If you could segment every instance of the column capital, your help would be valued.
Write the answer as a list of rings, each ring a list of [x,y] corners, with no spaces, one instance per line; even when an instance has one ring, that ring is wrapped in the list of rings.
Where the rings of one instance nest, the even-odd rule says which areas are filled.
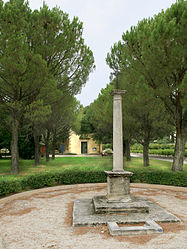
[[[113,89],[110,94],[112,95],[110,96],[119,95],[124,95],[126,92],[126,90]]]
[[[104,171],[106,175],[110,177],[117,176],[129,177],[130,178],[133,174],[133,172],[127,171],[121,170],[123,171]]]

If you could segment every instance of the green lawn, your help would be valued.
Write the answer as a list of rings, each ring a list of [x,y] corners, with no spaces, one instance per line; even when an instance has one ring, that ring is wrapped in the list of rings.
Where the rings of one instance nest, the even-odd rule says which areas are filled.
[[[88,171],[93,170],[100,170],[98,171],[111,170],[112,168],[112,158],[110,157],[66,157],[62,158],[57,158],[48,162],[47,162],[43,158],[40,163],[41,165],[36,167],[33,160],[20,160],[20,171],[19,175],[12,176],[10,173],[11,161],[8,159],[0,159],[0,179],[5,178],[16,178],[21,177],[27,175],[43,172],[57,172],[67,170],[84,170]],[[128,162],[124,162],[124,170],[131,170],[136,169],[148,171],[167,171],[167,172],[171,171],[171,162],[168,162],[156,160],[150,160],[150,167],[143,167],[143,162],[141,158],[132,158],[132,161]],[[187,165],[184,165],[184,172],[187,172]]]

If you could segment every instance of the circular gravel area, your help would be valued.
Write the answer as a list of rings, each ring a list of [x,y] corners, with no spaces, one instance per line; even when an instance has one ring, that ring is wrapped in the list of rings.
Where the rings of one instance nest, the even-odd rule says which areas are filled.
[[[92,227],[86,227],[76,228],[72,227],[72,216],[73,200],[83,198],[91,198],[95,195],[101,195],[106,194],[106,184],[81,184],[77,185],[67,185],[48,188],[25,192],[8,197],[0,199],[0,249],[82,249],[86,248],[97,249],[132,249],[136,248],[141,249],[187,249],[187,188],[158,185],[138,184],[131,184],[131,193],[140,196],[146,197],[180,218],[182,223],[164,223],[160,224],[164,230],[164,234],[133,236],[110,236],[106,226]]]

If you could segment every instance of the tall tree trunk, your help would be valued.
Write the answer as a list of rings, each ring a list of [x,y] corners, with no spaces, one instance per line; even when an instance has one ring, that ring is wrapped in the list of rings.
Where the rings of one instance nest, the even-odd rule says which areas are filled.
[[[49,144],[50,132],[51,131],[47,130],[47,134],[45,142],[46,150],[46,161],[48,162],[50,158],[49,157]]]
[[[128,138],[125,142],[125,151],[126,161],[131,161],[130,150],[130,142]]]
[[[19,172],[19,159],[18,142],[18,136],[19,122],[17,118],[15,116],[13,119],[12,127],[12,131],[11,148],[11,174],[18,174]]]
[[[35,158],[34,156],[35,162],[35,166],[38,166],[40,163],[40,151],[39,138],[38,133],[36,128],[34,126],[33,131],[34,140],[35,148]]]
[[[143,144],[143,160],[144,166],[147,166],[145,167],[149,166],[149,141],[150,140],[146,139]]]
[[[177,132],[176,137],[175,149],[173,161],[172,167],[172,171],[183,171],[183,167],[184,155],[185,147],[186,137],[182,134],[183,133]]]
[[[56,131],[54,131],[52,143],[52,160],[56,159],[55,158],[55,154],[56,144]]]
[[[176,116],[176,136],[175,149],[173,162],[172,167],[172,171],[183,171],[184,154],[185,148],[185,143],[187,139],[187,113],[186,111],[182,109],[182,107],[178,101],[178,103],[176,107],[177,111]]]

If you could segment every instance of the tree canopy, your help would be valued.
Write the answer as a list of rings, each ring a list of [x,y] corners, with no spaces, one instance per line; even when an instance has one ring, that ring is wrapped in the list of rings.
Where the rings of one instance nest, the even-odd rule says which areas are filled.
[[[18,134],[20,121],[27,112],[35,107],[35,118],[39,112],[45,115],[46,105],[52,105],[57,103],[56,91],[61,91],[63,96],[67,94],[72,96],[78,93],[86,82],[89,74],[94,69],[94,60],[92,52],[85,44],[82,37],[83,25],[76,17],[71,21],[66,13],[57,8],[49,9],[45,3],[40,10],[31,10],[28,3],[23,0],[11,0],[5,4],[0,0],[0,96],[0,102],[9,112],[12,125],[11,129],[12,135],[11,149],[12,163],[12,173],[18,173],[18,161],[19,157],[18,148]],[[52,101],[48,96],[54,93]]]
[[[163,11],[152,18],[145,19],[139,22],[137,26],[131,28],[131,30],[123,33],[122,40],[115,44],[111,49],[111,53],[108,53],[106,61],[109,66],[115,71],[119,71],[129,76],[131,80],[138,84],[145,84],[152,89],[156,98],[160,98],[171,115],[176,128],[176,145],[172,171],[181,171],[183,168],[184,148],[187,137],[187,132],[186,85],[186,61],[187,57],[186,54],[187,48],[185,36],[186,36],[187,24],[187,1],[178,1],[165,11]]]

